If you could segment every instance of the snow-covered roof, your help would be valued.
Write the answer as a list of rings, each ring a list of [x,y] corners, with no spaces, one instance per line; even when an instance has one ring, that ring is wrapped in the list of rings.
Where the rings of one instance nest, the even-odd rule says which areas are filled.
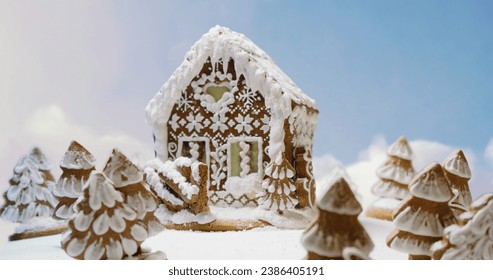
[[[471,172],[466,158],[462,150],[457,150],[457,151],[453,153],[446,158],[442,164],[444,169],[448,172],[460,177],[470,179],[471,177]]]
[[[167,122],[174,105],[182,93],[201,70],[204,65],[210,57],[213,66],[220,61],[234,60],[234,67],[237,76],[244,75],[247,84],[254,92],[258,91],[263,94],[266,101],[266,106],[276,111],[281,111],[284,119],[291,114],[291,101],[316,109],[315,101],[303,93],[296,85],[274,62],[267,54],[244,35],[221,26],[215,26],[200,38],[186,55],[182,63],[149,103],[146,108],[147,120],[151,125],[163,124]]]

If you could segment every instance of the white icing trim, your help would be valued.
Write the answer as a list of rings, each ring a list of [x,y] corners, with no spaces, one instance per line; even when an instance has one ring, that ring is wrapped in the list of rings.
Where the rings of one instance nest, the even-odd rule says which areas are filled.
[[[195,92],[193,96],[196,99],[200,101],[201,106],[205,107],[209,112],[214,113],[224,114],[228,110],[228,106],[234,103],[234,98],[233,93],[234,89],[237,89],[235,85],[237,81],[230,78],[231,82],[222,82],[218,84],[214,82],[207,79],[203,82],[207,82],[203,85],[201,85],[200,80],[196,83],[192,83],[192,86]],[[216,101],[213,96],[208,93],[207,89],[212,86],[215,87],[227,87],[230,91],[225,92],[220,99]]]

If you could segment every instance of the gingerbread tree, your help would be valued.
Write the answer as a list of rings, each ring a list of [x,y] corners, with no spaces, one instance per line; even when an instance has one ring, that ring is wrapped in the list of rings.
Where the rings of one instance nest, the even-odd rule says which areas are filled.
[[[468,183],[471,177],[471,172],[466,158],[464,154],[460,149],[447,157],[442,164],[445,171],[445,175],[450,184],[451,188],[454,193],[455,197],[450,203],[453,210],[457,217],[462,213],[466,211],[472,202],[472,197],[470,192]]]
[[[318,215],[311,225],[307,228],[302,237],[301,243],[308,252],[307,259],[317,260],[326,259],[350,259],[367,258],[373,247],[373,243],[368,234],[358,220],[358,215],[362,212],[362,208],[348,184],[341,176],[329,187],[317,202]]]
[[[158,204],[158,199],[143,180],[143,172],[122,153],[118,149],[114,149],[104,168],[103,172],[113,183],[116,189],[124,194],[124,202],[136,212],[137,216],[137,220],[141,220],[146,227],[150,236],[154,235],[161,231],[162,227],[158,220],[154,214]]]
[[[78,211],[74,217],[68,222],[69,227],[62,240],[62,246],[68,255],[77,259],[121,259],[127,256],[132,256],[140,252],[140,245],[148,236],[148,232],[145,224],[137,219],[138,213],[127,204],[123,193],[116,190],[112,182],[103,173],[95,171],[91,175],[83,191],[83,195],[76,206]]]
[[[62,174],[58,180],[53,191],[53,193],[59,202],[55,209],[53,216],[56,219],[66,220],[71,218],[75,213],[74,204],[81,195],[83,190],[83,187],[93,170],[95,170],[95,159],[92,154],[76,141],[72,141],[64,155],[60,163],[60,167],[62,170]]]
[[[432,255],[434,259],[455,260],[493,260],[493,194],[485,194],[471,205],[470,212],[466,212],[461,215],[461,219],[464,224],[460,225],[452,225],[446,228],[444,232],[444,239],[434,244],[432,248]]]
[[[405,137],[400,137],[397,141],[392,144],[387,151],[388,158],[384,164],[377,169],[377,175],[380,179],[372,188],[372,192],[377,196],[387,198],[393,198],[401,200],[405,198],[408,194],[408,185],[413,177],[414,175],[414,169],[412,165],[412,151]]]
[[[298,204],[298,200],[295,195],[296,187],[293,179],[294,175],[294,169],[287,160],[284,153],[280,153],[276,159],[268,164],[265,171],[266,177],[267,177],[262,183],[263,192],[258,195],[258,202],[260,207],[269,210],[277,211],[282,214],[283,211],[287,209],[293,208]]]
[[[378,168],[376,173],[379,179],[373,186],[372,189],[373,194],[379,197],[368,209],[366,212],[366,216],[372,217],[377,219],[392,220],[393,213],[400,203],[403,198],[409,193],[408,189],[408,185],[414,175],[414,171],[411,160],[412,158],[412,151],[405,137],[400,137],[396,142],[391,145],[387,151],[388,158],[383,165]]]
[[[414,177],[409,186],[410,194],[402,203],[394,214],[394,223],[396,230],[387,237],[387,245],[393,249],[410,254],[408,259],[431,259],[431,253],[430,248],[434,242],[440,240],[444,230],[448,226],[457,222],[448,203],[453,196],[448,182],[440,165],[436,163],[430,165]]]
[[[47,159],[40,149],[35,147],[26,155],[19,160],[13,171],[14,173],[9,182],[10,185],[4,195],[5,205],[0,209],[1,217],[4,219],[16,223],[25,223],[35,217],[51,217],[54,209],[58,202],[51,192],[54,184],[54,179],[50,171],[52,165]]]

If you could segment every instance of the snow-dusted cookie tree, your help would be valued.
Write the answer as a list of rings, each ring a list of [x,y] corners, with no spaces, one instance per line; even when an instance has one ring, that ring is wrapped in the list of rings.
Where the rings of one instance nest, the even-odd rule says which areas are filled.
[[[380,198],[370,207],[366,213],[367,216],[387,220],[392,220],[392,213],[399,204],[401,200],[405,198],[408,194],[408,185],[413,177],[414,175],[414,169],[412,165],[412,151],[406,138],[402,136],[390,146],[387,152],[388,157],[384,164],[378,168],[376,172],[380,180],[372,186],[372,193]]]
[[[145,224],[141,221],[137,219],[138,213],[123,201],[125,201],[123,193],[115,189],[113,183],[103,173],[95,171],[91,175],[83,192],[83,196],[77,205],[78,211],[74,217],[69,221],[69,229],[65,233],[61,243],[63,248],[69,256],[79,259],[120,259],[141,253],[140,245],[149,235]]]
[[[359,259],[368,258],[369,253],[373,250],[373,243],[368,234],[358,220],[358,215],[362,212],[362,208],[348,184],[341,176],[331,185],[317,201],[318,214],[316,218],[303,234],[301,241],[302,244],[308,252],[307,259],[317,260],[326,259]]]
[[[434,259],[452,260],[493,260],[493,194],[485,194],[472,204],[470,208],[470,212],[464,212],[461,216],[461,222],[464,225],[452,225],[446,228],[444,232],[444,238],[433,245],[432,250],[432,255]]]
[[[162,162],[158,159],[151,160],[147,165],[145,172],[145,180],[157,194],[161,201],[162,205],[159,212],[159,216],[162,223],[185,224],[191,223],[206,224],[215,220],[215,218],[211,213],[208,205],[207,188],[208,170],[207,165],[191,158],[180,157],[173,161]]]
[[[162,226],[154,214],[158,204],[158,199],[156,196],[144,182],[143,172],[122,153],[118,149],[114,149],[104,168],[103,172],[113,183],[116,189],[124,194],[124,202],[137,213],[137,220],[141,220],[146,227],[149,236],[153,236],[162,230]]]
[[[454,193],[455,197],[450,203],[450,204],[457,218],[460,214],[466,211],[472,202],[472,197],[470,192],[468,183],[471,177],[471,172],[466,158],[464,154],[460,149],[450,155],[443,161],[442,165],[445,171],[445,175],[450,184],[451,188]]]
[[[409,186],[410,195],[404,200],[394,214],[394,223],[396,230],[387,237],[387,245],[393,249],[410,254],[408,259],[431,259],[431,253],[430,248],[434,242],[442,239],[444,228],[457,222],[448,203],[453,196],[448,182],[440,165],[436,163],[430,165],[414,177]]]
[[[0,209],[2,218],[15,223],[25,223],[34,217],[50,217],[57,202],[56,198],[52,195],[51,190],[54,184],[54,178],[51,173],[52,163],[48,161],[39,148],[33,148],[29,153],[20,159],[14,169],[14,173],[9,182],[10,185],[4,195],[5,205]]]
[[[13,240],[53,234],[59,233],[63,228],[51,219],[54,208],[58,202],[51,192],[54,186],[54,178],[51,173],[52,163],[48,161],[39,148],[33,148],[29,153],[20,159],[14,169],[14,173],[9,182],[10,185],[4,195],[5,203],[0,210],[2,218],[11,222],[24,224],[17,228],[15,234],[9,238]]]
[[[72,141],[64,155],[60,163],[60,167],[63,171],[55,186],[53,193],[59,202],[54,211],[53,217],[57,219],[68,220],[75,214],[74,204],[81,195],[85,183],[89,177],[91,172],[95,169],[95,159],[92,154],[76,141]]]
[[[267,165],[265,172],[266,178],[262,183],[263,192],[258,195],[258,200],[259,206],[265,209],[276,211],[282,214],[284,210],[293,208],[299,203],[295,193],[296,189],[293,178],[295,174],[294,169],[288,161],[287,161],[284,153],[280,153],[276,159]]]

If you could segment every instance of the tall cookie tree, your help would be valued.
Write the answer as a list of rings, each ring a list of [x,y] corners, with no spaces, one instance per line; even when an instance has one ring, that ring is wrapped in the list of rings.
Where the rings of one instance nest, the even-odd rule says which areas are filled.
[[[124,202],[129,206],[136,211],[137,219],[143,221],[150,236],[154,235],[161,231],[162,227],[154,213],[158,205],[158,199],[143,180],[143,172],[122,153],[118,149],[114,149],[104,168],[103,172],[113,183],[116,189],[124,194]]]
[[[121,259],[127,256],[132,256],[139,252],[141,243],[149,236],[145,226],[142,222],[137,220],[137,212],[128,205],[124,203],[124,195],[120,192],[116,190],[112,182],[103,173],[94,171],[91,175],[83,192],[83,197],[77,205],[78,211],[74,218],[69,221],[69,227],[62,241],[62,246],[68,255],[74,258],[81,259]]]
[[[75,213],[74,205],[78,198],[82,195],[83,187],[93,170],[95,170],[95,159],[92,154],[76,141],[72,141],[64,155],[60,163],[60,167],[63,172],[56,184],[53,193],[59,202],[55,209],[53,216],[56,219],[66,220],[71,218]]]
[[[457,222],[448,203],[453,196],[443,170],[439,164],[432,164],[416,175],[409,186],[410,194],[402,203],[394,215],[394,223],[396,230],[387,237],[387,245],[393,249],[410,254],[408,259],[431,259],[431,253],[430,248],[434,242],[441,240],[444,228]]]
[[[464,154],[460,149],[447,157],[442,164],[445,171],[445,175],[450,184],[451,188],[455,194],[455,198],[450,203],[450,204],[457,218],[460,214],[466,211],[472,202],[472,197],[470,192],[468,183],[471,177],[471,172],[466,158]]]
[[[377,175],[380,179],[377,183],[373,185],[372,190],[373,194],[380,197],[391,198],[402,200],[409,194],[408,186],[414,175],[414,169],[412,165],[412,151],[405,137],[400,137],[397,141],[392,144],[387,151],[388,158],[384,164],[377,169]]]
[[[39,148],[33,148],[29,153],[20,159],[14,169],[14,173],[9,182],[10,185],[4,195],[5,205],[0,209],[1,217],[6,220],[16,223],[27,223],[31,218],[38,217],[50,217],[54,209],[58,202],[51,192],[54,184],[54,179],[50,171],[52,165]]]
[[[346,181],[341,177],[332,184],[317,202],[318,215],[311,225],[307,228],[302,237],[301,243],[308,252],[307,259],[319,260],[324,259],[340,259],[367,258],[373,247],[373,243],[368,234],[358,220],[358,216],[362,211],[362,207],[355,197]]]
[[[294,174],[294,169],[287,160],[284,153],[279,154],[277,158],[268,164],[265,171],[266,178],[262,183],[263,192],[258,195],[258,200],[259,206],[265,209],[276,211],[282,213],[284,210],[293,208],[298,204],[298,200],[295,195],[296,187],[293,180]]]
[[[444,239],[434,244],[432,248],[432,255],[434,259],[453,260],[493,260],[493,194],[485,194],[471,205],[470,211],[460,216],[465,218],[462,225],[452,225],[446,228],[444,232]]]

